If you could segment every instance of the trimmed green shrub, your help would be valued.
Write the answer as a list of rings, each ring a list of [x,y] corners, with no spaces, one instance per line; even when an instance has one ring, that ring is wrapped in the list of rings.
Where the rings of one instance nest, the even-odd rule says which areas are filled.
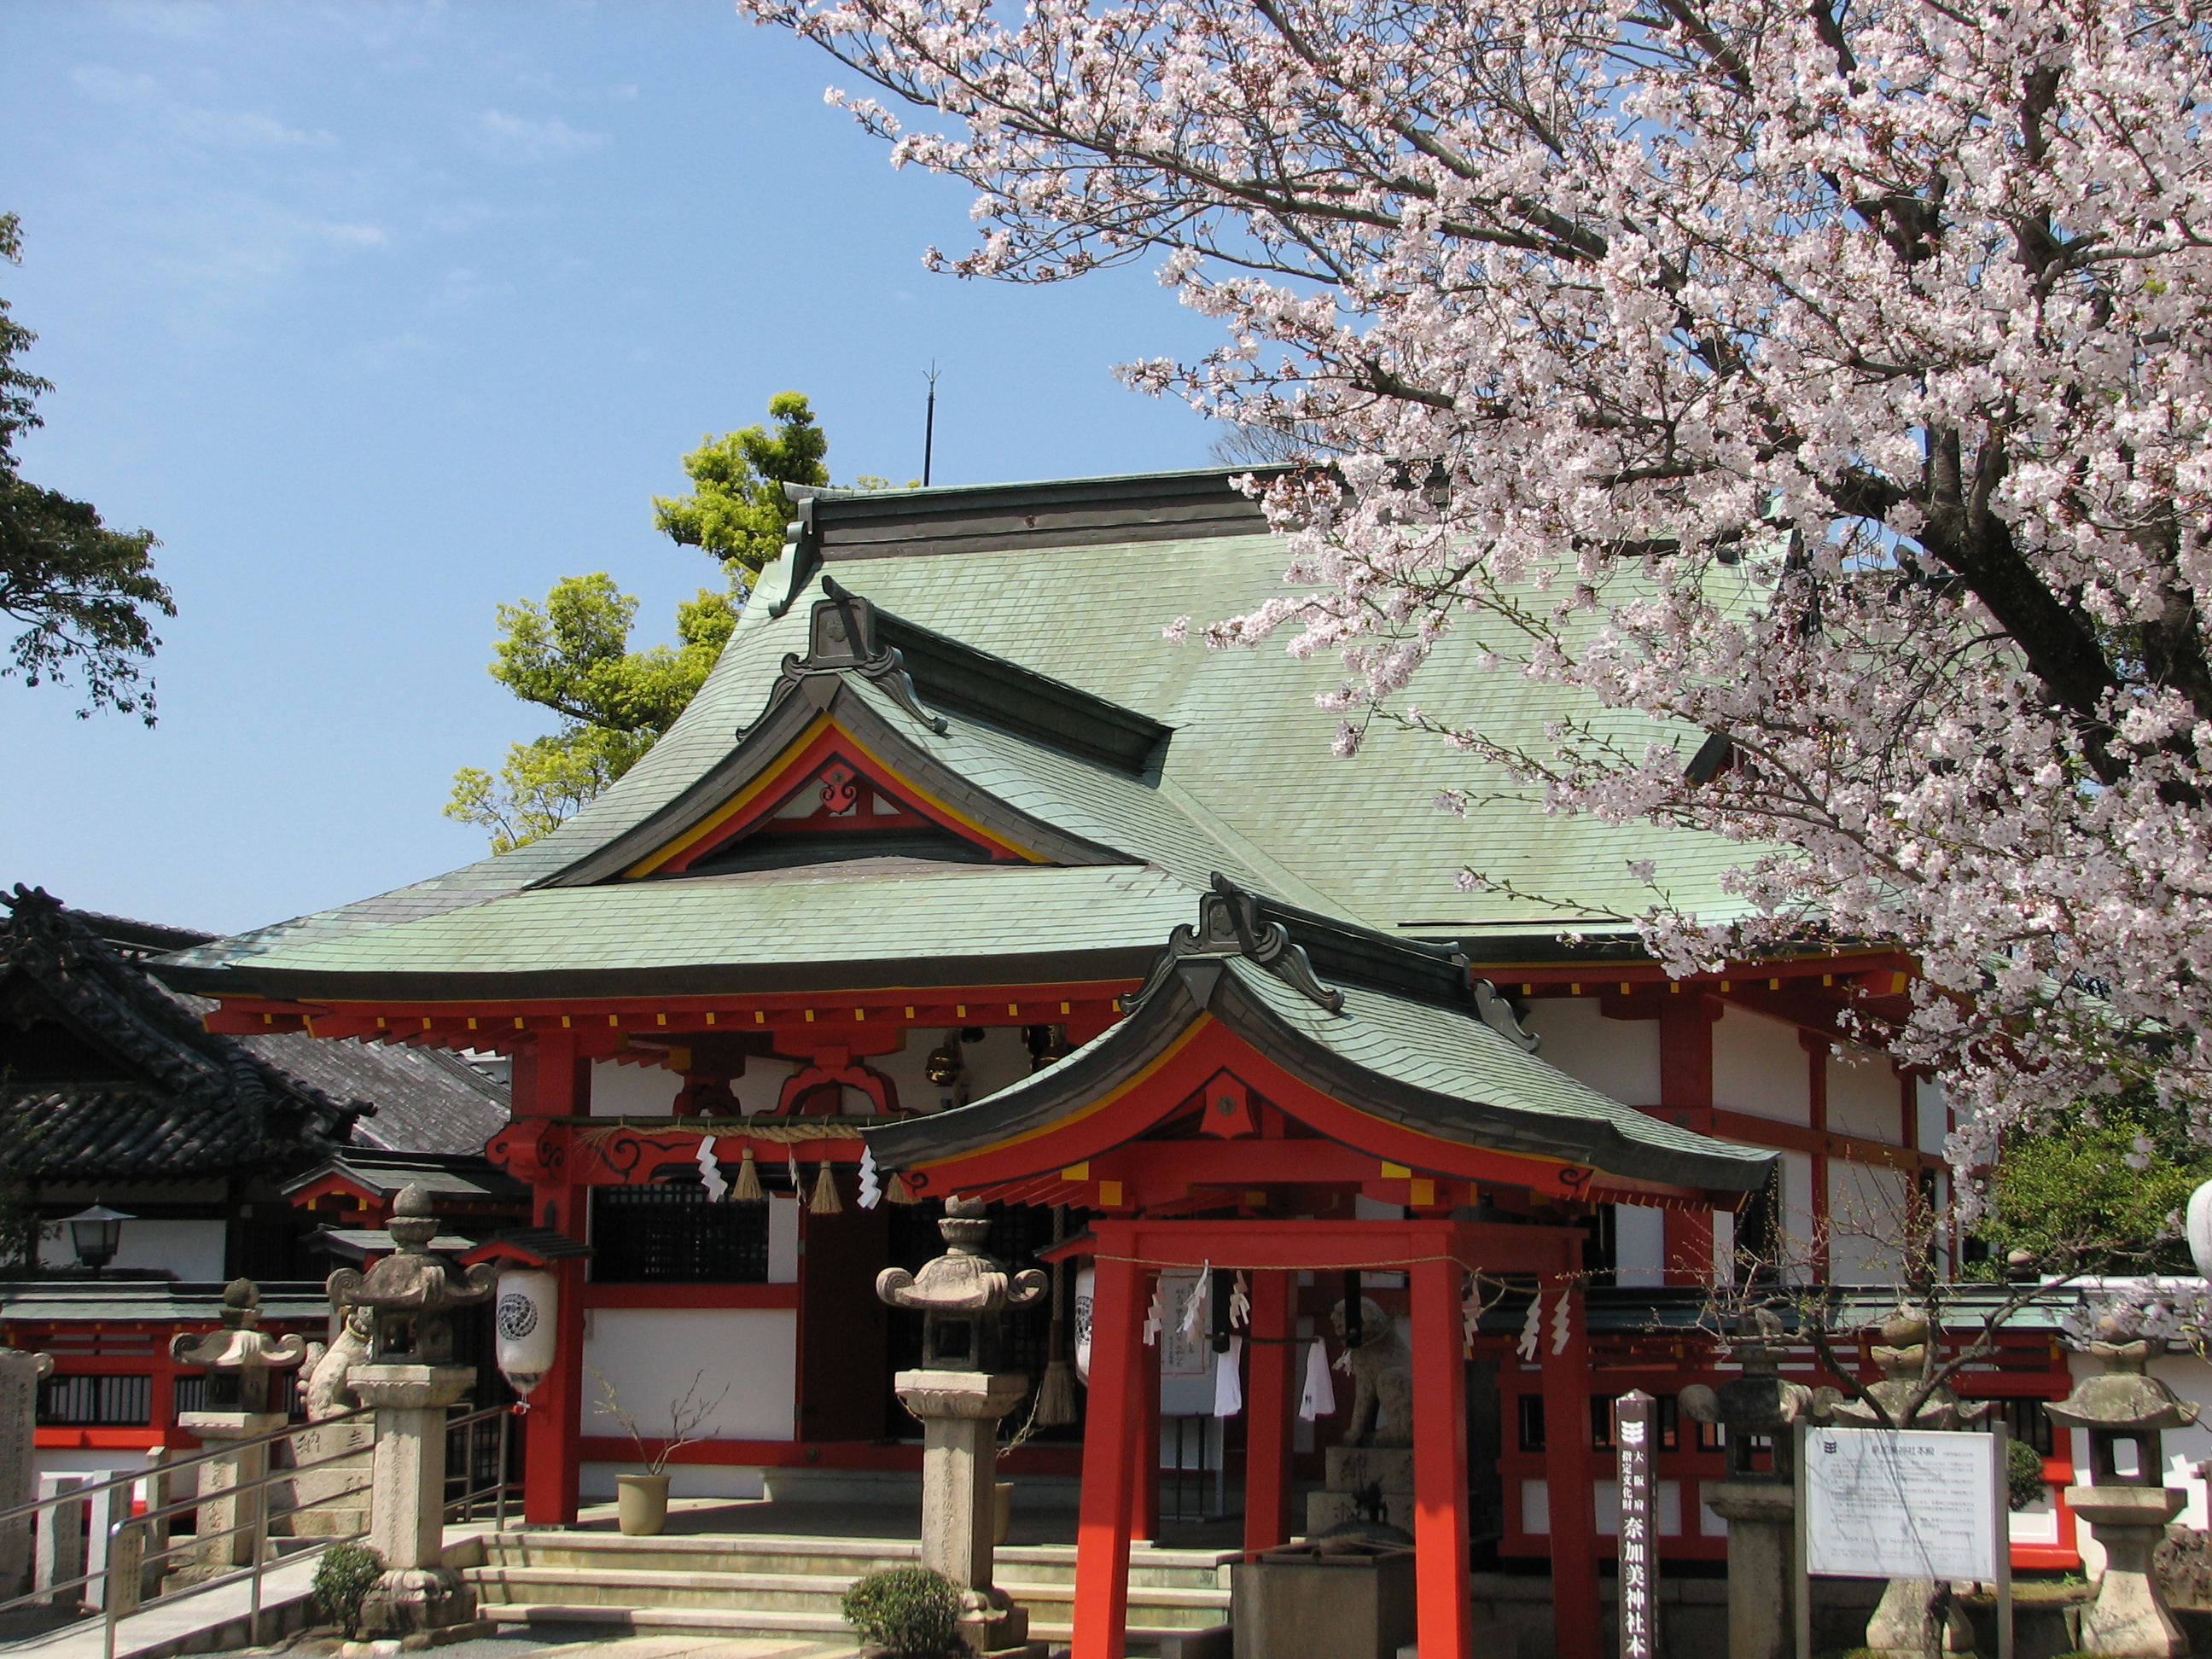
[[[840,1607],[843,1618],[866,1642],[907,1659],[936,1659],[961,1651],[957,1626],[962,1603],[957,1588],[943,1575],[922,1567],[899,1567],[872,1574],[858,1580],[844,1595]]]
[[[312,1584],[312,1597],[318,1617],[350,1634],[356,1630],[362,1601],[386,1569],[383,1559],[377,1551],[358,1542],[341,1541],[326,1547],[319,1561]]]

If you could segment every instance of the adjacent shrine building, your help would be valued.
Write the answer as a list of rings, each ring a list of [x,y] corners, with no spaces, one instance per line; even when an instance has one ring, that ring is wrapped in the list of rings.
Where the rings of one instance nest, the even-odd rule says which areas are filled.
[[[1343,1413],[1301,1422],[1283,1393],[1355,1269],[1413,1353],[1415,1436],[1441,1434],[1413,1500],[1429,1615],[1440,1618],[1470,1548],[1551,1559],[1562,1583],[1591,1584],[1605,1528],[1598,1400],[1637,1385],[1666,1398],[1714,1362],[1704,1343],[1659,1320],[1594,1340],[1584,1293],[1684,1302],[1749,1239],[1802,1239],[1808,1270],[1850,1281],[1887,1270],[1832,1218],[1941,1188],[1942,1097],[1846,1039],[1846,1008],[1896,1006],[1913,964],[1885,951],[1818,952],[1669,981],[1622,924],[1649,896],[1630,866],[1649,859],[1679,902],[1723,915],[1731,848],[1680,832],[1561,819],[1503,797],[1452,817],[1432,804],[1461,762],[1421,734],[1377,726],[1352,760],[1332,757],[1334,664],[1171,643],[1170,623],[1238,613],[1280,586],[1284,550],[1222,471],[866,495],[804,491],[782,559],[765,571],[715,671],[676,727],[617,786],[544,840],[405,889],[170,955],[159,969],[174,987],[217,1001],[209,1028],[507,1054],[514,1113],[487,1152],[528,1194],[528,1224],[498,1250],[557,1267],[562,1340],[528,1420],[528,1513],[564,1521],[629,1455],[594,1405],[599,1376],[647,1423],[701,1371],[730,1387],[706,1440],[679,1453],[679,1492],[884,1494],[910,1489],[919,1449],[889,1386],[919,1334],[872,1295],[874,1273],[935,1253],[933,1200],[954,1191],[999,1200],[997,1255],[1095,1266],[1099,1291],[1087,1429],[1042,1432],[1009,1458],[1016,1479],[1081,1494],[1086,1537],[1151,1536],[1164,1467],[1241,1489],[1249,1543],[1303,1528],[1289,1496],[1343,1432]],[[1212,1266],[1254,1276],[1242,1413],[1212,1418],[1210,1371],[1164,1374],[1135,1335],[1154,1287]],[[1426,669],[1429,701],[1532,746],[1569,705],[1443,637]],[[1662,1547],[1671,1555],[1719,1554],[1694,1493],[1722,1458],[1668,1417],[1660,1455]],[[2069,1391],[2063,1358],[2041,1332],[2013,1345],[1983,1382],[2027,1406]],[[1042,1374],[1054,1339],[1044,1315],[1009,1332],[1009,1362]],[[1088,1655],[1109,1651],[1103,1577],[1078,1614]],[[1510,1322],[1547,1285],[1541,1342],[1516,1337]],[[1473,862],[1511,890],[1468,895],[1455,878]],[[1474,1319],[1468,1299],[1487,1284],[1516,1297]],[[2055,1510],[2050,1551],[2070,1559],[2070,1522]]]

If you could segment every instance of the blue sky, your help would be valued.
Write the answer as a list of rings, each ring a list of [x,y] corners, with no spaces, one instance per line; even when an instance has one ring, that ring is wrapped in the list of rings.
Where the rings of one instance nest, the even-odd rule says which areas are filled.
[[[542,593],[556,576],[605,568],[642,599],[639,641],[667,636],[674,603],[714,574],[705,560],[653,534],[648,498],[684,487],[678,458],[705,433],[756,422],[775,391],[808,392],[830,435],[834,476],[918,474],[924,368],[939,363],[938,483],[1015,479],[1204,465],[1213,430],[1180,405],[1127,392],[1109,376],[1115,361],[1205,349],[1212,332],[1137,269],[1047,290],[963,283],[921,270],[924,246],[965,245],[967,192],[952,182],[901,173],[821,96],[837,67],[810,49],[738,20],[728,3],[70,4],[13,0],[0,8],[0,208],[21,214],[27,259],[0,278],[17,319],[41,336],[25,366],[58,383],[21,455],[26,477],[94,501],[114,524],[152,529],[182,614],[161,629],[159,726],[75,714],[70,692],[0,681],[0,883],[40,884],[79,906],[228,931],[340,902],[457,866],[482,852],[481,833],[441,817],[452,774],[548,726],[484,674],[496,603]]]

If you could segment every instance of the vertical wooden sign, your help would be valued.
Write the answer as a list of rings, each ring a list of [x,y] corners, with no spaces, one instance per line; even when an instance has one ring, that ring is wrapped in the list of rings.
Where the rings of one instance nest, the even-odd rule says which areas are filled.
[[[1619,1607],[1619,1654],[1621,1659],[1656,1659],[1658,1652],[1657,1538],[1653,1516],[1653,1459],[1658,1435],[1654,1397],[1637,1389],[1614,1401],[1614,1435],[1618,1455],[1619,1518],[1617,1559]]]

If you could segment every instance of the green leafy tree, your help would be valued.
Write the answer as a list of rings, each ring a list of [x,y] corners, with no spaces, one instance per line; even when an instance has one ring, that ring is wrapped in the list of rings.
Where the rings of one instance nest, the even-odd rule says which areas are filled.
[[[18,368],[15,360],[37,337],[11,317],[7,301],[0,299],[0,612],[22,629],[7,645],[0,678],[20,674],[30,686],[80,677],[86,694],[81,718],[100,708],[137,715],[154,725],[154,684],[143,670],[161,641],[153,634],[153,615],[174,616],[173,597],[154,574],[150,555],[157,539],[147,531],[123,532],[106,527],[95,507],[21,478],[12,448],[17,434],[42,425],[34,404],[52,384]],[[21,261],[20,220],[11,213],[0,215],[0,258],[15,264]]]
[[[830,476],[823,464],[829,445],[804,394],[787,391],[772,398],[768,410],[774,427],[757,425],[714,439],[710,434],[682,463],[695,488],[690,495],[653,498],[655,526],[680,544],[698,547],[723,563],[738,591],[747,591],[755,577],[780,551],[791,511],[784,484],[827,486]]]
[[[2178,1222],[2193,1189],[2212,1176],[2212,1149],[2191,1140],[2185,1121],[2130,1094],[2093,1114],[2075,1111],[2033,1131],[2014,1131],[1990,1178],[1990,1205],[1975,1230],[1989,1256],[1969,1269],[1986,1276],[2001,1273],[2014,1251],[2041,1269],[2063,1262],[2069,1269],[2094,1273],[2192,1273],[2193,1269]]]
[[[605,573],[563,578],[541,603],[526,600],[498,607],[500,633],[489,672],[521,699],[553,711],[562,724],[551,734],[513,745],[496,775],[476,767],[459,770],[445,814],[489,830],[495,853],[506,853],[543,836],[575,813],[630,768],[673,723],[706,679],[736,623],[739,609],[760,570],[780,552],[792,510],[784,484],[827,485],[826,441],[805,394],[783,392],[769,403],[769,422],[704,441],[682,463],[695,488],[685,497],[653,499],[654,526],[679,544],[699,547],[721,562],[728,586],[706,590],[677,608],[678,644],[633,650],[629,642],[639,603]],[[860,488],[888,487],[864,477]]]

